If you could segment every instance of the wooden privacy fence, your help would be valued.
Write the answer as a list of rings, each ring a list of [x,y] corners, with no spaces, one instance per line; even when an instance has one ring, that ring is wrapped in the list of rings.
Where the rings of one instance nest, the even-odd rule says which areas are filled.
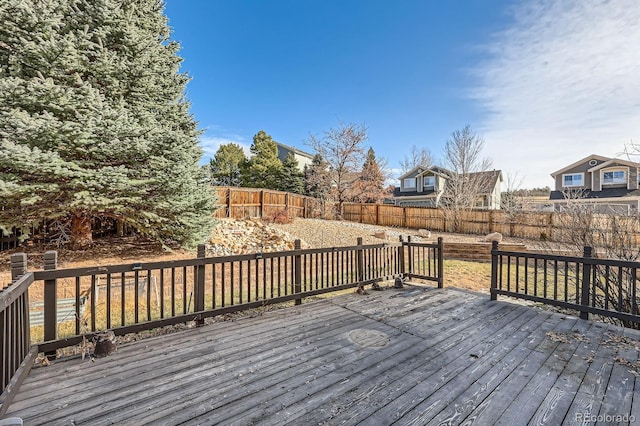
[[[363,245],[360,237],[355,246],[302,250],[300,240],[295,241],[295,250],[220,257],[206,257],[205,246],[198,246],[198,258],[165,262],[123,264],[87,268],[57,269],[57,252],[45,252],[45,270],[30,272],[26,271],[26,254],[12,255],[12,284],[0,293],[0,323],[3,332],[2,347],[2,385],[4,390],[0,404],[0,417],[5,412],[14,392],[38,353],[43,352],[49,357],[55,357],[57,349],[79,344],[98,333],[109,329],[118,335],[192,321],[201,326],[205,318],[290,301],[298,304],[306,297],[365,285],[399,277],[412,277],[436,282],[439,287],[443,287],[442,238],[435,244],[418,244],[410,241],[391,244]],[[29,325],[29,311],[43,308],[43,325]],[[34,283],[39,286],[40,299],[29,303],[28,288]],[[65,306],[72,306],[73,315],[57,315],[63,295]]]
[[[498,243],[494,241],[492,251],[491,297],[494,301],[498,295],[505,295],[575,310],[579,311],[581,318],[588,319],[589,313],[619,320],[625,327],[640,328],[640,298],[638,276],[640,262],[593,258],[591,247],[584,247],[583,256],[563,256],[500,250]]]
[[[215,187],[218,201],[215,217],[220,218],[242,218],[249,217],[272,218],[281,213],[286,211],[289,217],[316,218],[331,218],[333,204],[314,198],[286,192],[261,189],[234,187]]]
[[[438,208],[420,207],[408,207],[379,204],[344,204],[343,209],[343,216],[345,220],[376,225],[423,229],[439,232],[453,232],[482,235],[498,232],[507,237],[560,242],[572,242],[577,232],[587,232],[595,234],[605,243],[615,238],[616,233],[622,233],[635,245],[640,244],[640,216],[619,216],[603,214],[589,215],[587,223],[584,217],[572,215],[572,213],[542,212],[510,212],[499,210],[477,210],[450,212]],[[456,214],[457,229],[453,229],[452,214]]]

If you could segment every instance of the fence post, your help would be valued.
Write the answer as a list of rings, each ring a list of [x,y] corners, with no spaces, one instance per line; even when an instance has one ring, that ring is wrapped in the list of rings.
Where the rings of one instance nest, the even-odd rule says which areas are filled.
[[[226,202],[227,213],[226,217],[231,218],[232,218],[231,209],[231,197],[232,199],[231,192],[231,188],[228,188],[227,191],[227,204]]]
[[[205,287],[205,265],[203,261],[202,264],[196,264],[196,276],[194,292],[194,312],[200,312],[204,311]],[[197,247],[197,255],[198,259],[206,259],[206,246],[200,243]],[[204,318],[199,314],[196,319],[196,326],[200,327],[204,325]]]
[[[376,203],[375,206],[375,224],[378,225],[380,224],[379,215],[379,209],[380,205]]]
[[[260,190],[259,197],[259,216],[260,218],[264,218],[264,190]]]
[[[363,248],[362,249],[363,242],[363,238],[358,236],[357,241],[357,278],[358,282],[360,282],[364,281],[364,263]]]
[[[57,336],[57,279],[44,280],[44,342],[48,341],[55,340]],[[50,271],[57,269],[57,251],[47,251],[44,255],[44,271]],[[56,359],[56,351],[50,351],[45,353],[45,356],[49,359]]]
[[[592,247],[585,246],[583,254],[583,274],[581,282],[581,305],[587,307],[589,306],[589,297],[591,286],[591,274],[592,266],[590,261],[592,257]],[[580,311],[580,318],[585,320],[589,319],[589,313],[586,311]]]
[[[300,252],[301,250],[301,240],[297,238],[294,242],[294,249],[296,252],[294,256],[294,293],[299,294],[302,292],[302,256]],[[302,301],[302,298],[296,298],[295,301],[295,305],[301,305]]]
[[[490,296],[490,300],[497,300],[497,296],[496,289],[497,291],[498,273],[498,256],[497,252],[499,248],[498,242],[493,240],[492,244],[491,257],[491,275]]]
[[[23,275],[27,272],[27,255],[24,253],[17,253],[10,256],[10,260],[11,278],[13,282],[18,278]]]
[[[411,248],[411,236],[410,234],[407,238],[407,247],[409,250],[408,256],[407,256],[409,259],[409,274],[413,274],[413,251]]]
[[[443,274],[444,267],[443,244],[443,237],[438,237],[437,243],[438,257],[437,261],[438,261],[437,269],[438,277],[437,275],[438,281],[438,288],[443,288]]]
[[[401,274],[403,281],[406,277],[405,276],[405,243],[402,235],[399,236],[399,243],[400,241],[401,245],[399,248],[399,254],[398,258],[399,268],[399,273]]]

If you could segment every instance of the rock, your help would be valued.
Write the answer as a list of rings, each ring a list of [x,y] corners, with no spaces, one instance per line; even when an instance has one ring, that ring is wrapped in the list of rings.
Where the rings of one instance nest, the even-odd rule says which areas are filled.
[[[487,242],[491,242],[495,241],[499,243],[502,241],[503,237],[501,233],[495,232],[493,233],[491,233],[485,236],[484,241]]]
[[[425,238],[431,238],[431,233],[429,230],[425,229],[419,229],[418,231],[418,235]]]
[[[381,232],[376,232],[372,235],[375,237],[381,239],[387,239],[387,235],[386,231],[379,231]]]
[[[266,225],[258,219],[243,219],[239,220],[229,219],[221,219],[212,232],[207,249],[209,256],[227,256],[232,255],[290,250],[294,248],[294,244],[295,238],[288,233]],[[301,247],[305,248],[307,246],[304,242]]]

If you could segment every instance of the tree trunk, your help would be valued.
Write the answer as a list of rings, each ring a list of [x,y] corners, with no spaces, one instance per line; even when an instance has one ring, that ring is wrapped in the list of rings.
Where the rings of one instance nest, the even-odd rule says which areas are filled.
[[[71,223],[71,245],[75,248],[86,248],[92,244],[92,237],[91,220],[90,216],[85,215],[80,213],[81,214],[74,214]]]

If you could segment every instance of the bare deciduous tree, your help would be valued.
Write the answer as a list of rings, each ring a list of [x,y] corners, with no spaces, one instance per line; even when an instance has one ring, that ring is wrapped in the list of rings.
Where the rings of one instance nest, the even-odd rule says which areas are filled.
[[[447,183],[441,199],[444,213],[450,228],[455,232],[460,230],[463,211],[467,211],[476,207],[480,197],[486,190],[492,175],[484,172],[490,171],[492,164],[491,160],[481,157],[481,153],[484,146],[484,140],[479,136],[467,125],[463,129],[454,131],[446,143],[444,149],[444,156],[445,166],[448,170],[447,177]]]
[[[367,132],[364,125],[346,124],[341,122],[338,127],[329,129],[320,139],[312,135],[306,143],[329,164],[332,183],[332,192],[334,200],[338,203],[338,216],[342,219],[344,202],[349,201],[349,193],[356,179],[364,153],[363,143],[367,140]]]
[[[509,229],[510,235],[514,235],[515,231],[516,218],[523,210],[527,191],[520,190],[524,177],[517,172],[515,173],[507,173],[505,177],[505,191],[501,194],[500,206],[501,210],[507,214],[509,222]]]
[[[419,148],[414,145],[411,148],[409,156],[405,156],[400,162],[401,169],[403,174],[407,172],[415,167],[420,166],[429,167],[435,164],[435,160],[432,154],[428,148]]]
[[[573,190],[564,192],[565,200],[561,212],[556,215],[557,233],[554,239],[563,241],[569,250],[579,255],[585,247],[592,247],[594,257],[614,259],[635,262],[640,261],[640,249],[638,242],[640,227],[640,215],[635,211],[625,215],[603,213],[602,206],[586,200],[584,190]],[[596,289],[592,294],[594,306],[603,308],[607,306],[616,307],[619,311],[640,314],[637,304],[634,312],[633,288],[637,285],[633,270],[628,268],[609,268],[601,265],[594,267],[592,282]],[[622,320],[603,318],[603,320],[611,321],[628,327],[639,328],[640,324]],[[568,278],[577,284],[580,279],[580,275]]]

